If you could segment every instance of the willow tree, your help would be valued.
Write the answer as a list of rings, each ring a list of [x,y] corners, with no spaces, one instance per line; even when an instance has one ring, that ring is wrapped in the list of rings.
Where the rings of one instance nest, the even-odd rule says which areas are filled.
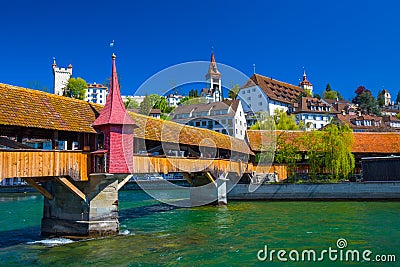
[[[355,160],[354,156],[351,151],[351,148],[353,140],[353,136],[351,128],[347,125],[342,125],[338,126],[334,124],[330,124],[324,128],[322,138],[322,143],[324,146],[324,163],[326,170],[330,173],[332,177],[337,178],[340,176],[347,177],[354,170],[355,166]]]

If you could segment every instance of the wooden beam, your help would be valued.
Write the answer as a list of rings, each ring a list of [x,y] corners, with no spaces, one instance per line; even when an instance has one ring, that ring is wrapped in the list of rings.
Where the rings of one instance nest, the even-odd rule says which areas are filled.
[[[47,191],[47,190],[37,183],[34,179],[30,178],[23,178],[27,183],[38,191],[45,197],[50,200],[54,199],[53,198],[52,194]]]
[[[217,184],[212,176],[210,172],[205,172],[205,176],[215,185],[217,186]]]
[[[190,174],[188,173],[182,173],[183,176],[188,183],[192,186],[194,186],[194,184],[190,177]]]
[[[118,190],[117,188],[118,192],[130,179],[134,176],[132,175],[127,175],[127,177],[122,180],[122,181],[118,183]]]
[[[74,194],[86,202],[86,195],[81,191],[71,182],[66,178],[64,177],[56,177],[56,180],[66,187],[69,190]]]

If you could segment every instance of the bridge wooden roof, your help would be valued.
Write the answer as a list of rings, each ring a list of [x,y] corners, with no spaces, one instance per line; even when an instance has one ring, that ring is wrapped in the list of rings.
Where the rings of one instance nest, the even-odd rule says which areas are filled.
[[[92,124],[99,115],[104,106],[83,101],[25,88],[0,83],[0,125],[15,127],[22,127],[74,132],[97,133]],[[178,143],[196,146],[206,146],[215,144],[216,147],[223,149],[232,150],[248,154],[253,154],[245,141],[241,140],[219,133],[210,130],[181,125],[173,122],[157,119],[131,112],[129,114],[139,128],[135,130],[135,137],[157,141]]]
[[[400,133],[394,132],[353,132],[354,141],[352,145],[352,153],[371,153],[394,154],[400,154]],[[248,130],[247,134],[250,146],[253,151],[261,151],[262,145],[266,142],[271,141],[274,136],[270,131]],[[284,133],[284,138],[291,140],[302,135],[309,133],[310,132],[298,131],[276,131],[276,136],[281,133]],[[300,146],[302,144],[297,144]]]

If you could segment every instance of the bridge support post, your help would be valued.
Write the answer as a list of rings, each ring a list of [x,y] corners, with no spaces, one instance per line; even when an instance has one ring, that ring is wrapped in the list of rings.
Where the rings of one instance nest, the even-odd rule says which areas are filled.
[[[44,198],[44,212],[42,222],[42,235],[49,236],[66,236],[79,238],[84,237],[102,236],[109,235],[118,234],[119,230],[118,211],[118,176],[110,174],[97,174],[91,175],[88,182],[74,182],[57,178],[49,182],[45,182],[43,185],[54,197],[52,200]]]
[[[227,205],[227,173],[220,173],[215,181],[212,175],[208,171],[206,173],[199,175],[193,177],[192,181],[193,185],[190,189],[190,194],[191,202],[193,206],[198,206],[210,204],[223,205]]]

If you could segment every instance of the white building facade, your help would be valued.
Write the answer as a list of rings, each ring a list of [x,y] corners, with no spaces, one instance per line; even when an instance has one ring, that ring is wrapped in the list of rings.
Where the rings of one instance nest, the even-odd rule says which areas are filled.
[[[208,129],[235,137],[243,140],[246,134],[247,125],[245,116],[242,105],[240,100],[231,100],[227,101],[222,101],[205,104],[183,105],[179,106],[173,113],[172,121],[191,126]]]
[[[260,75],[258,74],[253,74],[250,78],[239,90],[238,97],[243,102],[243,106],[250,109],[254,113],[267,113],[271,115],[274,114],[275,110],[280,109],[286,112],[292,112],[292,105],[302,93],[306,93],[303,88]]]
[[[85,97],[84,100],[88,102],[100,104],[104,105],[105,104],[108,92],[108,88],[107,87],[100,84],[92,83],[94,84],[88,84],[88,87],[85,93]]]

